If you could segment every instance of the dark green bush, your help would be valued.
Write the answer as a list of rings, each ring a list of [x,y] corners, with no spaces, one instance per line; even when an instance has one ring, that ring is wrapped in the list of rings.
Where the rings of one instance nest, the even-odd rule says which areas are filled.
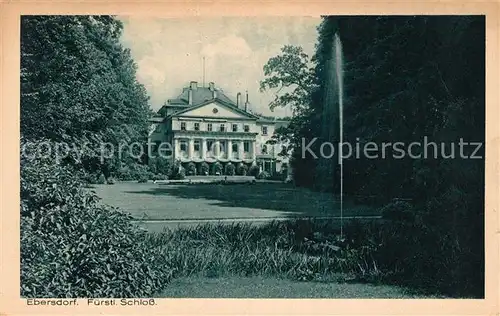
[[[225,171],[224,174],[230,176],[234,176],[235,174],[235,167],[232,163],[228,162],[230,163],[227,163],[225,167]]]
[[[248,168],[245,164],[241,163],[240,163],[237,168],[236,170],[236,174],[241,176],[245,176],[247,174]]]
[[[106,179],[104,175],[102,174],[100,174],[97,180],[97,184],[104,184],[106,183]]]
[[[209,166],[206,162],[202,162],[200,165],[200,169],[199,174],[202,175],[208,175],[209,173]]]
[[[215,162],[212,166],[212,174],[215,175],[222,175],[222,166],[219,162]]]
[[[146,178],[146,180],[150,178],[154,173],[150,172],[149,166],[140,164],[135,162],[129,162],[128,164],[124,164],[118,169],[114,175],[116,179],[123,181],[138,181]]]
[[[182,167],[180,161],[176,161],[172,167],[171,172],[168,178],[174,180],[180,180],[184,179],[186,174],[186,170]]]
[[[155,293],[169,280],[172,273],[168,267],[162,264],[162,256],[147,244],[145,233],[130,222],[130,217],[116,210],[99,204],[98,199],[94,194],[84,189],[81,182],[75,177],[72,169],[40,160],[21,160],[21,296],[27,297],[148,297]]]
[[[150,177],[146,174],[142,174],[144,175],[140,175],[138,181],[138,183],[144,183],[148,182],[148,181]]]
[[[391,220],[406,221],[412,221],[415,217],[415,213],[412,205],[408,202],[400,200],[395,200],[384,206],[381,211],[383,218]]]
[[[260,172],[256,177],[256,179],[268,179],[270,176],[268,172],[264,171]]]
[[[167,180],[168,178],[169,177],[163,174],[157,174],[155,175],[154,176],[152,180]]]
[[[186,173],[188,176],[192,176],[196,175],[196,166],[194,162],[189,162],[186,169]]]
[[[249,170],[248,173],[251,176],[257,177],[259,175],[260,171],[260,167],[257,165],[252,165]]]
[[[154,174],[158,174],[169,175],[171,172],[171,167],[172,167],[168,159],[160,157],[155,157],[157,158],[150,158],[148,162],[148,164],[150,171]]]

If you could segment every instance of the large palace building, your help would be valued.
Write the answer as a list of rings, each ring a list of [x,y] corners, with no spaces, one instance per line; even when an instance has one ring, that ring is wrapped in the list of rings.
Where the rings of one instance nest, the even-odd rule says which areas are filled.
[[[281,145],[273,145],[268,142],[278,127],[287,125],[288,121],[265,117],[251,113],[249,109],[248,92],[244,104],[240,92],[236,96],[235,103],[211,82],[208,87],[201,87],[193,80],[188,87],[183,88],[183,92],[176,99],[169,99],[157,113],[157,116],[151,119],[152,127],[149,134],[150,142],[158,146],[162,143],[170,144],[171,150],[169,156],[173,160],[178,160],[184,165],[193,162],[197,164],[204,162],[211,164],[217,162],[225,164],[230,162],[237,165],[242,163],[248,166],[256,164],[272,175],[280,171],[284,164],[288,164],[287,158],[280,157]]]

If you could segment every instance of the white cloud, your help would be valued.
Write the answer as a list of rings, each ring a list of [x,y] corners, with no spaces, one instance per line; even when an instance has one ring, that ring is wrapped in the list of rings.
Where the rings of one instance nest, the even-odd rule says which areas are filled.
[[[229,35],[219,39],[216,43],[210,43],[204,46],[201,51],[201,55],[210,57],[221,56],[225,58],[227,56],[244,58],[249,56],[253,52],[244,38],[233,35]]]
[[[212,81],[230,97],[234,99],[237,93],[248,90],[250,101],[256,111],[266,114],[271,114],[268,105],[274,97],[273,92],[259,93],[259,81],[264,79],[262,68],[269,58],[278,54],[282,46],[287,44],[301,45],[309,55],[313,54],[317,37],[316,26],[320,23],[320,18],[300,17],[264,17],[182,18],[171,19],[167,18],[119,17],[124,22],[123,45],[129,48],[138,66],[137,79],[144,84],[151,98],[152,109],[158,109],[167,99],[176,97],[189,82],[193,80],[203,83],[203,56],[205,56],[205,83]],[[281,109],[277,109],[274,114],[279,115],[291,114]]]

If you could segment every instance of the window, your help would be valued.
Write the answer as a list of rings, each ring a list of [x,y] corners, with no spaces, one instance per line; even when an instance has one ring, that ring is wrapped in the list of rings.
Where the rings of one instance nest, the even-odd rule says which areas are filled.
[[[195,131],[199,131],[200,129],[200,123],[196,122],[194,124],[194,129]]]
[[[208,123],[207,127],[207,131],[212,131],[212,123]]]
[[[262,126],[262,135],[267,135],[268,133],[268,131],[267,126]]]
[[[181,130],[185,131],[186,129],[186,122],[181,122]]]
[[[238,130],[238,125],[236,124],[232,124],[232,130],[233,132],[237,132]]]
[[[180,141],[180,151],[185,152],[187,152],[187,142],[185,141]]]
[[[232,146],[232,152],[238,152],[238,144],[237,143],[233,143]]]
[[[244,125],[244,132],[249,132],[250,130],[249,125]]]
[[[206,141],[207,151],[213,151],[213,148],[212,148],[214,144],[213,140],[208,140]]]
[[[267,154],[267,145],[263,144],[265,145],[262,145],[262,152],[261,150],[262,154]]]
[[[244,152],[247,152],[247,154],[250,150],[250,142],[246,141],[244,143]]]
[[[195,151],[199,152],[201,148],[200,149],[201,145],[200,140],[194,140],[194,151]]]
[[[220,124],[220,130],[221,132],[225,132],[225,124]]]

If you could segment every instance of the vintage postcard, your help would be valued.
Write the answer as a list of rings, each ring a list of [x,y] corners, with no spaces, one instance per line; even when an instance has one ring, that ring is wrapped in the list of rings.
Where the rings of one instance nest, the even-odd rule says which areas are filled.
[[[36,314],[408,314],[492,315],[498,312],[498,141],[498,17],[499,3],[478,2],[413,4],[373,2],[347,4],[273,1],[265,3],[209,2],[99,3],[34,2],[2,3],[2,181],[2,284],[0,313],[7,315]]]

